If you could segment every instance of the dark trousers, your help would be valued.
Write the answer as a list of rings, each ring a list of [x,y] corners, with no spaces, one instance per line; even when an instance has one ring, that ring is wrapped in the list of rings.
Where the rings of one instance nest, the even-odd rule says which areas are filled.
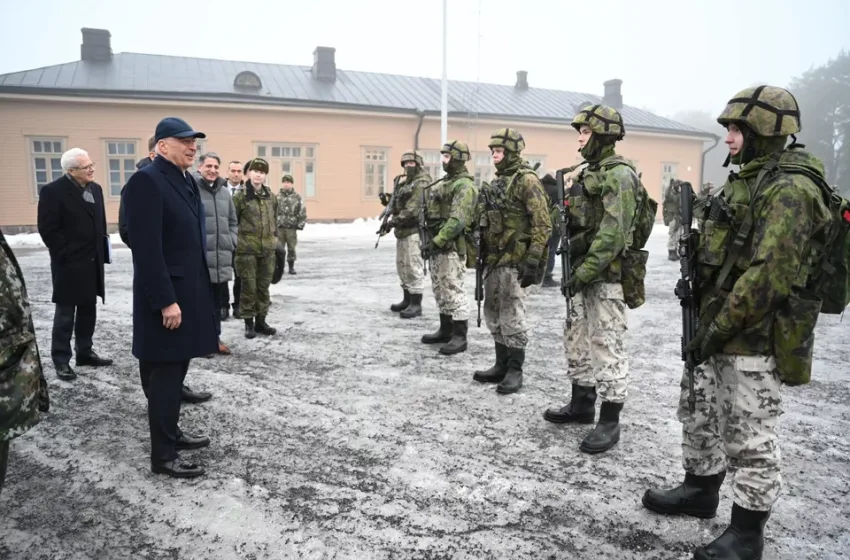
[[[229,309],[230,299],[229,286],[228,282],[223,282],[221,283],[213,283],[212,285],[214,300],[216,304],[216,309]]]
[[[174,445],[181,432],[178,426],[183,383],[189,366],[189,361],[173,362],[154,362],[139,360],[140,376],[143,390],[148,401],[148,412],[151,441],[151,462],[164,463],[174,460],[178,455]]]
[[[233,296],[233,308],[238,308],[241,295],[241,278],[236,274],[235,267],[235,252],[234,250],[232,261],[232,266],[234,269]]]
[[[556,255],[560,240],[560,232],[556,227],[549,239],[549,252],[546,271],[546,276],[552,276],[554,270]]]
[[[10,443],[9,439],[5,441],[0,441],[0,494],[1,494],[5,479],[7,470]]]
[[[51,356],[55,365],[69,365],[72,356],[71,345],[72,333],[75,338],[75,350],[78,357],[91,351],[93,345],[92,340],[95,328],[96,318],[96,302],[90,304],[74,306],[75,305],[56,304],[52,332]]]

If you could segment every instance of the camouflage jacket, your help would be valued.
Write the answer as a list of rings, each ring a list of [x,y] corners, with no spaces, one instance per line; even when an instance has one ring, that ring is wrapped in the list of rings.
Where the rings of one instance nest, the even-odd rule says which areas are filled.
[[[708,206],[702,211],[697,262],[697,276],[700,293],[700,320],[703,325],[713,321],[717,327],[719,340],[726,342],[721,353],[743,355],[774,355],[774,343],[790,341],[795,333],[783,333],[782,340],[774,340],[776,313],[790,297],[805,286],[812,266],[812,241],[821,234],[830,217],[819,187],[804,175],[784,173],[778,168],[764,177],[751,204],[750,194],[756,187],[757,177],[771,157],[767,156],[748,162],[738,173],[732,172],[722,190],[711,197],[711,204],[723,209],[716,220],[707,220]],[[752,227],[719,293],[712,294],[729,248],[752,205]],[[778,163],[803,166],[822,176],[824,172],[822,161],[800,148],[781,152]],[[811,318],[797,311],[796,328],[808,330],[804,337],[813,331],[818,309]]]
[[[307,221],[306,209],[301,196],[293,189],[282,189],[277,196],[278,200],[277,223],[278,227],[286,229],[294,229],[303,230]]]
[[[432,182],[431,176],[425,170],[421,170],[411,181],[403,179],[394,190],[388,210],[392,217],[392,223],[396,238],[405,238],[418,232],[419,215],[422,204],[422,188]]]
[[[39,410],[47,411],[49,407],[48,389],[43,374],[24,278],[13,252],[0,231],[0,373],[0,442],[13,439],[23,434],[39,422]]]
[[[591,163],[584,169],[570,188],[570,234],[574,273],[585,285],[598,280],[607,283],[621,283],[622,253],[625,248],[626,240],[632,229],[637,208],[636,195],[640,185],[638,176],[628,160],[612,153],[597,163]]]
[[[677,180],[672,184],[669,183],[663,186],[662,201],[662,215],[664,224],[669,225],[674,221],[681,221],[681,188]]]
[[[258,193],[250,184],[244,191],[237,192],[233,197],[233,201],[238,222],[238,230],[236,255],[269,255],[275,252],[277,244],[277,233],[278,199],[271,192],[268,186],[264,185]]]
[[[482,187],[478,203],[478,213],[481,218],[483,245],[486,265],[492,268],[506,266],[520,267],[537,265],[542,260],[552,233],[552,220],[549,207],[549,199],[536,173],[526,164],[496,172],[496,179]]]
[[[444,251],[455,251],[464,259],[467,253],[465,234],[473,227],[475,220],[476,201],[478,190],[471,175],[465,169],[463,172],[446,176],[443,181],[428,189],[426,196],[428,225],[435,244]]]

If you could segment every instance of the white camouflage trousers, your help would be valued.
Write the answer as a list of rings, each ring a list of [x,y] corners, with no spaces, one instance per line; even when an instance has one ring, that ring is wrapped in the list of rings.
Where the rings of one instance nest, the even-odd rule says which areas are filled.
[[[469,316],[469,304],[465,286],[465,264],[454,250],[446,253],[438,253],[430,258],[431,268],[430,273],[434,295],[440,314],[449,315],[456,321],[467,321]]]
[[[518,278],[518,271],[513,267],[506,266],[493,269],[484,269],[484,315],[486,324],[496,343],[512,348],[522,349],[526,347],[528,342],[526,321],[525,298],[528,290],[521,288]]]
[[[409,236],[396,239],[396,265],[402,288],[412,294],[422,294],[424,290],[425,280],[418,233],[415,233]]]
[[[668,252],[677,252],[679,240],[681,233],[681,227],[682,221],[678,218],[673,218],[668,225],[668,235],[667,246]]]
[[[777,499],[781,488],[780,459],[777,430],[781,409],[780,380],[773,357],[729,355],[717,355],[695,369],[694,382],[696,402],[695,413],[691,414],[688,407],[688,377],[685,369],[681,383],[681,396],[677,415],[683,426],[683,466],[686,471],[698,476],[716,474],[727,468],[732,478],[734,500],[738,505],[750,510],[768,511]]]
[[[572,383],[587,387],[596,387],[597,393],[603,401],[622,403],[627,398],[628,360],[625,351],[624,337],[627,327],[626,306],[621,285],[598,282],[590,285],[572,298],[572,328],[568,331],[564,326],[564,343],[568,365],[568,375]]]

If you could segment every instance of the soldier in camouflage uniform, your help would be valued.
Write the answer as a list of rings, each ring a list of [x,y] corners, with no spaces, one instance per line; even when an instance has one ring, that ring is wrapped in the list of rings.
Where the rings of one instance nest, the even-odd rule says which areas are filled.
[[[268,163],[260,158],[255,158],[247,163],[249,180],[244,189],[233,196],[238,222],[238,230],[236,256],[236,271],[241,280],[242,285],[239,308],[241,317],[245,322],[245,337],[251,339],[257,334],[274,335],[277,331],[266,323],[266,318],[270,305],[269,288],[274,270],[278,231],[277,226],[278,200],[264,183],[269,169]]]
[[[540,284],[545,274],[548,258],[548,245],[552,230],[549,200],[537,175],[520,156],[525,144],[522,134],[513,129],[505,128],[497,131],[491,136],[489,144],[496,169],[496,177],[491,184],[483,185],[479,196],[478,211],[483,253],[485,257],[484,282],[484,313],[487,326],[495,341],[495,365],[489,369],[474,372],[473,380],[485,383],[498,383],[496,390],[499,394],[513,394],[522,387],[525,352],[528,340],[524,300],[529,286]]]
[[[39,422],[39,412],[49,411],[49,398],[47,384],[44,378],[23,275],[12,250],[0,230],[0,371],[3,375],[0,379],[0,493],[5,479],[11,440],[22,435]]]
[[[615,109],[602,105],[593,105],[581,110],[571,123],[579,133],[580,153],[588,165],[577,177],[569,191],[572,276],[568,288],[573,299],[573,323],[571,329],[565,329],[565,346],[572,392],[570,403],[562,408],[545,410],[544,418],[550,422],[592,424],[595,417],[595,402],[598,394],[602,400],[598,424],[581,442],[580,450],[586,453],[605,452],[620,440],[619,416],[627,396],[628,364],[624,341],[627,326],[622,273],[623,254],[633,231],[640,185],[638,175],[630,162],[615,153],[615,143],[623,138],[625,133],[622,117]]]
[[[673,261],[678,261],[678,244],[681,233],[681,181],[672,178],[667,186],[663,189],[662,198],[662,214],[664,223],[668,228],[668,239],[667,244],[668,256],[668,260]]]
[[[278,195],[278,209],[277,222],[279,230],[278,237],[281,244],[285,244],[286,252],[286,259],[289,269],[289,274],[295,275],[294,263],[296,259],[297,232],[304,229],[307,219],[306,208],[300,195],[293,189],[294,181],[292,175],[286,174],[282,177],[282,187]]]
[[[428,189],[426,196],[426,209],[430,239],[425,248],[425,254],[431,264],[431,281],[440,316],[440,327],[436,332],[424,335],[421,340],[425,344],[446,343],[438,349],[441,354],[450,355],[465,351],[467,347],[469,304],[465,286],[465,277],[467,265],[467,255],[474,249],[467,244],[465,233],[473,227],[477,190],[473,179],[466,167],[466,161],[470,161],[470,151],[465,143],[455,140],[443,145],[441,149],[443,170],[447,173],[442,182]]]
[[[702,185],[699,192],[695,197],[693,207],[693,212],[698,230],[701,226],[702,221],[700,217],[703,209],[707,208],[710,197],[715,194],[714,184],[710,181]]]
[[[823,163],[796,144],[794,134],[800,130],[799,106],[790,92],[779,87],[763,86],[742,90],[730,100],[717,121],[728,130],[729,161],[740,166],[702,212],[705,221],[700,230],[696,279],[700,297],[698,334],[686,350],[698,352],[698,365],[695,369],[695,413],[689,412],[687,371],[682,377],[678,417],[683,425],[683,451],[684,483],[670,490],[648,489],[642,501],[647,508],[663,514],[685,514],[703,518],[714,518],[727,468],[731,475],[734,500],[730,526],[717,540],[697,549],[694,558],[750,560],[762,558],[764,526],[781,487],[780,458],[777,429],[780,412],[782,383],[801,384],[811,368],[813,333],[822,301],[809,298],[811,274],[820,269],[822,236],[831,219],[820,189],[805,173],[823,178]],[[789,134],[795,141],[786,148]]]
[[[431,183],[432,179],[424,167],[424,162],[417,152],[405,152],[401,158],[401,164],[405,172],[405,177],[394,190],[392,196],[388,201],[388,212],[391,217],[383,235],[394,229],[396,240],[396,264],[403,291],[403,300],[390,306],[391,311],[399,312],[401,318],[413,318],[422,314],[421,306],[425,282],[424,262],[422,258],[418,228],[418,223],[421,205],[423,187]]]

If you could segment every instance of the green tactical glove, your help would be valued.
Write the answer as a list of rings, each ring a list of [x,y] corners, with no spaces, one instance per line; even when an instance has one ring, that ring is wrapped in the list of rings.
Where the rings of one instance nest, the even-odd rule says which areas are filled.
[[[440,248],[435,242],[432,238],[427,244],[424,250],[425,251],[424,258],[429,259],[439,252]]]
[[[384,192],[378,194],[379,198],[379,199],[382,205],[385,207],[388,205],[391,195],[391,194]]]
[[[573,297],[577,294],[583,291],[587,284],[578,277],[580,276],[573,274],[570,279],[566,286],[566,289],[569,290],[570,297]],[[562,295],[566,296],[563,289],[562,290]]]
[[[526,261],[521,274],[517,277],[520,282],[520,288],[526,288],[535,283],[536,276],[538,265],[538,261]]]
[[[698,365],[704,363],[722,349],[728,337],[722,335],[719,330],[717,324],[712,322],[707,328],[701,325],[692,341],[684,348],[685,352],[696,352],[696,361]]]

